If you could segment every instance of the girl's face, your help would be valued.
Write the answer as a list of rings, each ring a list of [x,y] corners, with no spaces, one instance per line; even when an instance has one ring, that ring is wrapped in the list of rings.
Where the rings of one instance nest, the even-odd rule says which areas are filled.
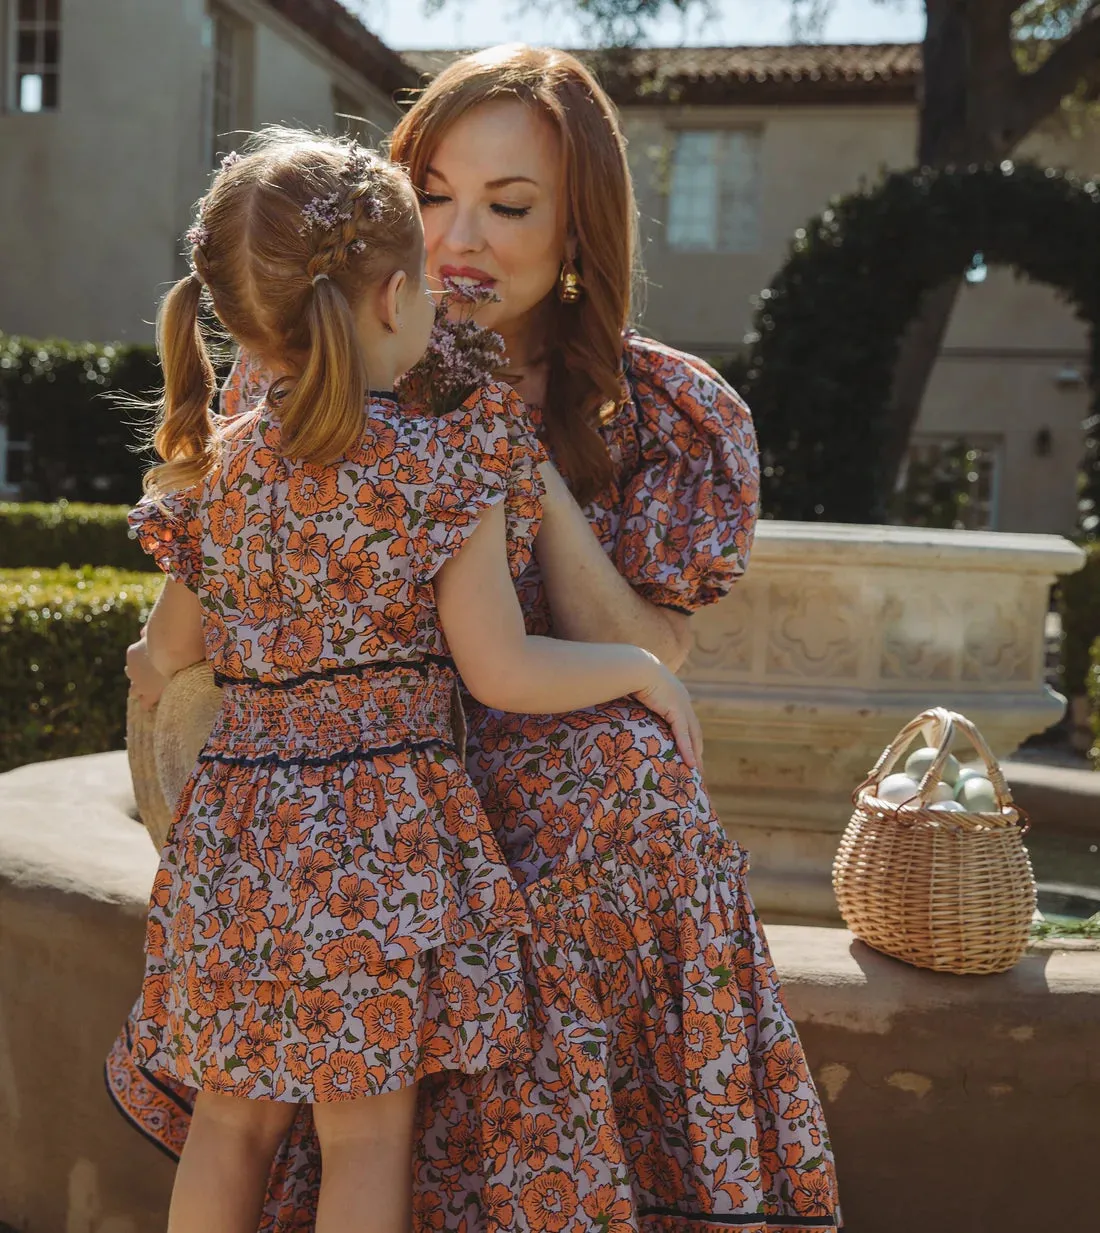
[[[500,300],[481,307],[475,314],[478,323],[506,334],[531,313],[553,291],[568,250],[560,137],[549,118],[518,100],[498,100],[478,105],[457,120],[445,134],[430,157],[421,198],[430,278],[443,284],[491,289]]]

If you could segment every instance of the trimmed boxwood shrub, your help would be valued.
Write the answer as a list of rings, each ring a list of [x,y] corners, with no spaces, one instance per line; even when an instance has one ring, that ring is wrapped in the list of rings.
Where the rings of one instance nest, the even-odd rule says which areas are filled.
[[[99,568],[39,570],[0,570],[0,744],[0,772],[25,763],[122,748],[124,741],[127,682],[123,671],[125,649],[136,637],[161,587],[160,575]]]
[[[1100,541],[1084,545],[1087,555],[1085,566],[1079,572],[1061,578],[1059,586],[1059,603],[1063,633],[1062,660],[1062,683],[1064,692],[1070,697],[1086,694],[1086,680],[1089,671],[1090,651],[1095,640],[1100,637]]]
[[[54,503],[0,503],[0,569],[33,567],[48,568],[66,565],[76,568],[87,565],[139,570],[156,569],[155,565],[128,533],[127,506],[60,502]]]

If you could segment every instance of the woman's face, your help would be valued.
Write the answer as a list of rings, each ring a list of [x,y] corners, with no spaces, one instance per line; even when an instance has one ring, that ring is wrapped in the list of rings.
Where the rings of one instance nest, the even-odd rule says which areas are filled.
[[[421,199],[430,277],[445,285],[490,289],[500,299],[476,311],[478,323],[508,334],[554,289],[567,248],[560,138],[550,119],[517,99],[483,103],[467,112],[447,131],[430,157]]]

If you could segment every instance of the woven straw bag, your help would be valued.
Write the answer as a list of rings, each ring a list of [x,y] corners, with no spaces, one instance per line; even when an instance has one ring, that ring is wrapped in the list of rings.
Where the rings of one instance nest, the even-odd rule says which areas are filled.
[[[221,704],[222,691],[215,683],[212,667],[203,661],[182,670],[170,678],[157,704],[149,712],[143,709],[131,691],[127,706],[127,749],[136,802],[140,818],[158,849],[164,845],[179,797],[209,736]]]
[[[833,866],[833,885],[842,916],[851,932],[872,948],[919,967],[959,974],[995,973],[1012,967],[1024,953],[1036,904],[1035,882],[1023,837],[1028,828],[1026,817],[1014,806],[1000,767],[978,730],[961,715],[937,707],[918,716],[899,732],[853,797],[856,808],[843,837]],[[968,740],[984,762],[998,802],[999,813],[948,812],[929,809],[929,797],[959,734]],[[900,806],[880,800],[875,791],[921,732],[938,755],[919,785],[919,797]]]

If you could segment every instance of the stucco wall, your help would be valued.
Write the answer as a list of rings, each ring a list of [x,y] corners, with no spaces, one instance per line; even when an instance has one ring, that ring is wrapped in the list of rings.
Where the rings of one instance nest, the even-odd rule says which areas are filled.
[[[179,253],[191,206],[208,184],[207,118],[208,52],[203,46],[204,0],[179,0],[172,4],[149,4],[141,0],[67,0],[62,10],[60,104],[58,112],[26,115],[0,112],[0,261],[0,331],[101,341],[116,339],[151,340],[157,298],[181,272]],[[252,61],[245,122],[255,127],[268,122],[295,122],[311,128],[333,129],[333,88],[338,85],[383,132],[397,112],[383,94],[257,0],[234,0],[225,6],[253,25]]]
[[[178,237],[188,205],[202,190],[201,140],[202,108],[201,0],[185,0],[173,5],[151,5],[141,0],[67,0],[63,12],[59,111],[51,114],[0,114],[3,173],[0,177],[0,329],[32,335],[98,339],[152,337],[141,317],[152,318],[156,288],[173,276]]]

